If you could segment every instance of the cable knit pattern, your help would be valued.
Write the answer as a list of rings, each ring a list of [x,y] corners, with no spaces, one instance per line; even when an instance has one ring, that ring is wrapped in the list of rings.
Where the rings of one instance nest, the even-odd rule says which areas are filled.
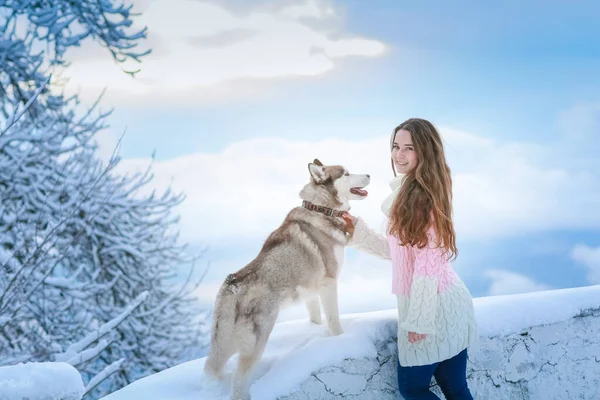
[[[362,218],[358,217],[355,225],[355,229],[353,234],[349,240],[348,245],[358,249],[359,250],[383,259],[391,259],[390,250],[386,237],[377,233],[366,224]]]
[[[402,246],[394,235],[383,236],[370,229],[362,219],[358,218],[353,236],[348,245],[378,257],[392,260],[392,292],[397,295],[399,317],[398,330],[399,363],[403,366],[427,365],[453,357],[474,341],[477,336],[477,330],[472,299],[469,291],[453,269],[442,249],[435,247],[435,236],[433,230],[428,231],[429,244],[421,250],[415,246]],[[428,335],[425,339],[415,343],[408,342],[408,335],[410,331]]]
[[[437,303],[439,299],[437,295],[438,279],[421,276],[415,276],[412,282],[411,293],[409,297],[409,305],[404,322],[400,323],[400,327],[407,332],[414,332],[422,334],[435,334],[435,324],[436,312],[438,307]]]

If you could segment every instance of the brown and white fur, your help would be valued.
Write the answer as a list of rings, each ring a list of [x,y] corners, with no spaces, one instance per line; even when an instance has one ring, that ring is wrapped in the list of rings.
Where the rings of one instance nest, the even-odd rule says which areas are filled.
[[[310,320],[317,324],[322,324],[320,306],[321,302],[331,335],[339,335],[343,333],[339,318],[337,284],[344,256],[344,250],[347,240],[345,221],[340,217],[327,215],[301,207],[296,207],[290,211],[279,228],[270,234],[256,258],[240,270],[227,276],[218,293],[214,308],[210,350],[205,366],[205,376],[221,378],[224,366],[230,357],[239,352],[238,364],[233,378],[231,399],[236,400],[249,400],[249,381],[254,366],[261,357],[281,307],[296,301],[306,301]],[[350,209],[349,200],[363,199],[368,193],[361,189],[370,183],[370,175],[354,175],[341,165],[324,166],[316,158],[313,163],[309,163],[310,181],[300,192],[301,199],[316,205],[343,211]]]

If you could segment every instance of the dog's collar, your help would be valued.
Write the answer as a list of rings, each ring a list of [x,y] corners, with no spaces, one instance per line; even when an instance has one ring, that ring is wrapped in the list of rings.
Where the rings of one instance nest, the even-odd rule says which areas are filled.
[[[316,211],[324,214],[328,216],[341,217],[344,215],[345,211],[337,210],[330,208],[313,204],[303,199],[302,206],[305,208],[312,211]]]

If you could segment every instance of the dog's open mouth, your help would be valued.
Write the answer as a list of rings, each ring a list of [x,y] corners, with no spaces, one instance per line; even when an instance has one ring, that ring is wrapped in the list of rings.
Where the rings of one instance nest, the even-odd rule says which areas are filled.
[[[362,188],[356,187],[354,187],[350,189],[350,192],[356,195],[363,196],[367,196],[368,194],[368,192]]]

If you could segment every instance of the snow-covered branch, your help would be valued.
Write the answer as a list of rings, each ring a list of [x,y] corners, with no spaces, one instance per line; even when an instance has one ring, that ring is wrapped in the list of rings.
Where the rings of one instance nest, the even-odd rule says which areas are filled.
[[[106,379],[111,375],[120,370],[121,367],[125,360],[123,357],[107,366],[89,381],[84,390],[84,395],[88,394],[89,392]]]
[[[103,340],[98,341],[97,345],[91,348],[82,351],[70,358],[65,360],[64,361],[73,366],[78,366],[92,360],[106,349],[113,340],[101,339]],[[63,361],[62,358],[57,356],[57,361]]]
[[[69,354],[78,353],[82,351],[92,343],[105,335],[111,331],[117,326],[136,308],[144,301],[148,298],[149,293],[145,291],[138,296],[122,313],[110,321],[102,325],[101,327],[87,335],[79,341],[70,345],[64,354]],[[61,357],[57,357],[57,361],[61,361]],[[72,357],[68,358],[72,360]]]
[[[4,135],[15,123],[17,121],[18,121],[31,105],[33,102],[46,87],[49,82],[51,78],[50,74],[34,93],[21,110],[15,110],[7,125],[4,129],[0,130],[0,137]],[[14,137],[11,138],[14,140]]]

